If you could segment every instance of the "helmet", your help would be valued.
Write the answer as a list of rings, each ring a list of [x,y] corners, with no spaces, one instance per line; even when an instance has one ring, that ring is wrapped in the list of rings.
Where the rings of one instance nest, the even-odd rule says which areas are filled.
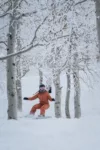
[[[42,93],[46,91],[45,89],[45,85],[43,84],[42,83],[39,87],[39,92]]]
[[[39,88],[44,87],[46,86],[44,84],[40,84]]]

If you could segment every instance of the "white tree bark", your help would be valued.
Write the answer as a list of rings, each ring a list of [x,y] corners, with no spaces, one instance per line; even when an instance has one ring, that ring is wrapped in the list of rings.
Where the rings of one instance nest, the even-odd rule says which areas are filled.
[[[66,94],[65,107],[65,114],[67,118],[71,118],[70,117],[69,105],[70,97],[71,85],[71,81],[70,74],[66,73],[67,81],[67,89]],[[69,72],[70,72],[70,71],[69,70]]]
[[[17,96],[17,107],[19,111],[22,111],[22,89],[21,80],[19,79],[17,79],[16,82]]]
[[[74,66],[73,73],[74,87],[74,106],[75,114],[75,118],[80,118],[81,117],[81,113],[80,100],[80,86],[79,75],[78,62],[78,55],[76,52],[74,55]]]
[[[60,75],[61,74],[57,75],[56,79],[54,80],[55,90],[55,116],[56,118],[60,118],[61,116],[61,93],[60,80]]]
[[[46,86],[47,91],[51,93],[52,93],[52,78],[48,75],[47,74]]]
[[[7,60],[7,87],[8,103],[8,119],[17,119],[17,108],[16,93],[16,75],[15,71],[16,73],[15,64],[15,58],[13,57],[9,58]],[[16,20],[15,22],[16,9],[13,8],[16,8],[17,4],[17,3],[18,2],[13,0],[12,7],[13,12],[11,16],[10,17],[9,33],[8,34],[8,44],[7,53],[8,55],[14,53],[15,51],[15,44],[16,28]]]
[[[16,59],[17,61],[17,65],[16,63],[17,67],[16,65],[17,70],[16,68],[17,74],[16,84],[17,94],[17,106],[19,111],[22,111],[22,90],[21,77],[21,66],[20,68],[21,64],[20,55],[18,55]],[[17,27],[17,52],[19,52],[21,48],[20,35],[20,22],[18,22]]]
[[[39,68],[39,85],[42,84],[43,84],[43,73]]]
[[[66,94],[65,107],[65,114],[67,118],[70,118],[69,103],[70,99],[71,85],[71,79],[70,75],[71,67],[71,58],[72,44],[72,37],[73,33],[72,35],[73,31],[73,27],[72,30],[72,32],[70,38],[70,43],[68,51],[69,57],[69,68],[67,74],[66,72],[67,82],[67,89]]]
[[[97,57],[99,61],[100,59],[100,0],[95,0],[96,14],[97,28],[98,41],[98,45],[99,53]]]

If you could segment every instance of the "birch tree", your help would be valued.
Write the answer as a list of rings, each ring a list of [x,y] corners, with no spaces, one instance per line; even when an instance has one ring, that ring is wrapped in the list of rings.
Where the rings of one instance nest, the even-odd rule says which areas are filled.
[[[43,84],[43,73],[39,68],[39,85]]]
[[[60,118],[61,116],[61,92],[60,79],[60,74],[58,74],[54,80],[55,92],[55,97],[56,101],[55,102],[55,114],[56,118]]]
[[[71,54],[66,52],[69,50],[69,45],[65,52],[66,60],[63,54],[62,57],[60,53],[60,57],[59,57],[59,52],[57,55],[57,51],[60,50],[56,48],[58,48],[58,44],[57,42],[58,38],[56,36],[56,42],[57,46],[55,46],[55,49],[53,53],[54,57],[56,61],[54,61],[54,65],[51,65],[55,68],[56,74],[59,67],[60,72],[66,68],[65,71],[67,68],[67,73],[68,73],[68,69],[72,70],[69,72],[73,74],[74,74],[74,99],[75,113],[75,117],[78,118],[81,116],[80,98],[80,87],[79,72],[80,68],[83,68],[83,61],[84,63],[85,61],[84,66],[86,66],[86,62],[87,56],[92,58],[92,55],[89,55],[91,50],[92,49],[89,49],[92,38],[96,39],[95,38],[95,35],[93,38],[91,35],[87,30],[89,31],[90,26],[85,25],[86,22],[82,22],[83,20],[78,19],[81,18],[83,14],[83,11],[87,10],[89,3],[86,9],[85,8],[86,4],[81,8],[80,4],[82,4],[82,2],[75,4],[74,2],[72,8],[74,12],[73,17],[71,15],[72,19],[72,22],[70,22],[70,26],[73,27],[73,31],[72,36],[73,36],[73,40],[69,42],[68,38],[70,37],[70,33],[68,31],[69,36],[66,36],[66,41],[72,45],[71,52],[72,50]],[[66,104],[66,108],[65,109],[67,113],[66,114],[68,118],[69,116],[69,99],[66,99],[68,100]],[[67,21],[67,30],[69,26]],[[62,64],[60,67],[59,63],[62,62]],[[91,23],[91,25],[91,30],[93,27]],[[79,47],[83,45],[85,45],[81,48]],[[86,12],[87,14],[91,14],[88,12]],[[72,57],[71,60],[70,62],[70,57]],[[67,91],[68,93],[69,94],[71,92]],[[68,84],[69,88],[71,87]],[[77,5],[77,9],[75,8]],[[90,10],[89,10],[90,12],[91,8],[90,6]],[[69,98],[69,95],[68,96],[67,94],[68,98]],[[63,38],[60,39],[63,40]],[[64,45],[66,43],[65,41]],[[57,56],[57,57],[54,56],[58,55]],[[68,77],[69,74],[67,74]],[[67,16],[69,17],[68,14]],[[85,19],[85,14],[84,17]],[[60,58],[59,60],[58,57]],[[59,70],[58,73],[59,75]],[[89,5],[91,6],[91,4]],[[79,8],[78,6],[79,4]],[[80,11],[80,15],[79,13]],[[86,29],[86,33],[85,31]],[[67,111],[68,109],[68,113]],[[87,21],[87,18],[86,19]],[[56,25],[57,27],[57,24]],[[54,39],[55,41],[55,38]],[[95,43],[95,40],[94,41]],[[84,56],[86,57],[83,57]]]
[[[65,104],[65,114],[67,118],[70,118],[70,110],[69,109],[70,99],[71,85],[71,81],[70,72],[70,68],[69,71],[66,73],[67,83],[66,95]]]
[[[74,87],[74,106],[75,114],[75,118],[80,118],[81,117],[81,113],[80,100],[80,84],[79,75],[78,62],[78,55],[76,52],[74,55],[74,62],[73,67],[74,65],[73,69],[73,73]]]
[[[79,73],[79,69],[83,69],[84,68],[80,62],[84,62],[86,59],[83,60],[83,56],[86,56],[87,49],[85,46],[88,46],[90,41],[87,39],[91,39],[91,35],[87,32],[88,28],[84,29],[85,28],[84,26],[82,32],[80,32],[80,28],[78,27],[82,27],[82,22],[80,21],[83,16],[79,17],[79,14],[84,11],[85,14],[84,6],[81,11],[80,13],[80,8],[77,8],[77,11],[75,12],[76,16],[77,17],[72,19],[77,22],[75,27],[74,29],[76,32],[75,28],[79,28],[78,32],[77,33],[79,37],[80,35],[80,40],[76,39],[78,44],[77,48],[73,48],[72,51],[71,55],[75,57],[72,57],[72,59],[71,66],[69,66],[68,60],[70,56],[69,57],[68,50],[68,40],[70,36],[70,34],[68,28],[68,21],[67,19],[68,15],[71,16],[70,12],[75,5],[78,6],[78,4],[82,4],[83,1],[75,4],[74,2],[69,0],[67,1],[62,0],[56,1],[57,0],[53,1],[49,1],[48,7],[49,15],[50,16],[46,17],[46,10],[42,17],[43,19],[44,17],[43,21],[40,21],[38,25],[36,23],[36,29],[34,33],[33,31],[33,38],[29,44],[22,47],[18,53],[14,51],[3,57],[0,57],[0,61],[6,59],[10,60],[10,58],[14,58],[14,56],[23,54],[24,53],[28,52],[32,49],[34,49],[39,46],[45,46],[46,51],[47,49],[46,57],[44,62],[48,62],[47,63],[48,68],[52,70],[54,84],[55,86],[55,95],[56,99],[55,108],[55,115],[57,118],[61,117],[61,90],[60,79],[60,75],[62,71],[66,71],[67,74],[67,78],[70,84],[69,76],[68,75],[72,73],[73,71],[74,77],[75,96],[75,100],[77,99],[76,98],[80,98],[79,93],[80,95],[80,90],[78,94],[77,87],[80,88],[79,81]],[[69,90],[67,90],[68,94],[68,99],[66,106],[67,110],[68,110],[67,106],[69,105]],[[17,20],[19,18],[26,15],[21,14],[20,16],[17,16]],[[84,41],[87,40],[87,45],[79,41]],[[41,34],[38,34],[38,30],[39,31],[42,26]],[[81,45],[86,45],[82,48],[81,49]],[[85,33],[88,33],[88,34],[84,36]],[[76,66],[74,66],[74,63],[76,63]],[[66,117],[69,117],[68,113]],[[76,53],[77,55],[79,57],[76,57]],[[74,42],[73,40],[73,44],[74,46]],[[70,87],[68,83],[69,89]],[[38,18],[38,19],[42,20],[39,18]],[[85,63],[84,63],[84,67],[85,65]],[[70,71],[67,70],[70,69]],[[88,55],[90,54],[89,52]]]
[[[17,100],[16,85],[16,76],[15,63],[15,59],[16,58],[12,57],[8,59],[7,60],[7,86],[8,102],[8,119],[17,119]],[[11,7],[12,13],[10,16],[10,22],[9,29],[8,38],[8,42],[7,55],[12,54],[10,53],[15,53],[15,44],[16,30],[17,28],[15,19],[17,14],[17,10],[16,9],[18,6],[19,1],[17,0],[18,1],[13,0],[11,3]]]
[[[17,106],[19,111],[22,111],[22,86],[21,79],[22,75],[21,74],[21,57],[19,54],[16,58],[16,83],[17,97]],[[21,49],[21,43],[20,39],[21,41],[20,36],[20,31],[21,33],[20,28],[20,22],[18,22],[17,25],[17,36],[16,34],[17,42],[16,40],[17,44],[17,51],[18,53]]]
[[[67,84],[66,93],[65,106],[65,114],[67,118],[68,118],[72,117],[70,115],[70,110],[69,105],[70,107],[70,101],[71,87],[71,62],[72,48],[72,41],[73,31],[73,27],[72,27],[71,31],[70,35],[71,34],[69,37],[69,43],[68,50],[68,54],[67,58],[68,60],[68,64],[65,63],[65,67],[67,65],[68,66],[67,69],[66,74]]]
[[[16,74],[15,61],[15,57],[13,56],[19,55],[23,53],[27,52],[33,48],[37,47],[38,46],[43,46],[37,42],[37,43],[33,45],[33,44],[37,37],[37,33],[38,31],[44,23],[46,21],[47,15],[44,19],[43,22],[38,25],[34,33],[34,34],[33,38],[28,46],[22,47],[22,49],[20,49],[20,50],[16,52],[15,49],[15,42],[17,27],[17,22],[23,15],[24,17],[28,14],[20,14],[22,15],[18,16],[18,11],[17,11],[19,7],[20,3],[20,1],[16,1],[15,0],[8,2],[9,6],[9,10],[8,8],[3,15],[0,16],[2,17],[6,17],[4,16],[10,15],[9,20],[10,18],[9,28],[8,39],[7,52],[7,56],[1,57],[0,60],[4,60],[7,59],[7,84],[8,100],[8,119],[17,119],[17,100],[16,102],[17,98],[16,85]],[[34,13],[33,11],[32,13]]]
[[[95,45],[96,47],[95,34],[94,32],[94,37],[92,36],[91,32],[86,32],[84,31],[88,29],[88,31],[95,27],[94,24],[92,24],[88,26],[87,25],[86,21],[84,23],[82,19],[81,21],[80,19],[84,12],[83,11],[89,15],[84,16],[86,15],[83,16],[85,20],[87,20],[88,16],[90,19],[90,13],[89,13],[92,8],[90,6],[90,10],[89,11],[89,6],[93,5],[93,3],[88,3],[81,6],[79,4],[81,3],[77,3],[74,8],[73,11],[74,11],[73,16],[72,29],[73,29],[71,41],[72,51],[71,50],[72,56],[72,60],[71,67],[73,75],[74,87],[74,102],[75,118],[80,118],[81,116],[80,96],[81,91],[80,88],[80,79],[79,72],[83,67],[83,72],[85,71],[85,67],[90,65],[87,63],[92,61],[91,60],[91,58],[95,59],[96,53],[94,54],[94,58],[93,58],[92,54],[94,50],[92,48],[92,52],[90,48],[89,48],[91,44],[90,40],[94,42],[94,47]],[[87,4],[87,8],[86,6]],[[91,25],[91,29],[90,27]],[[94,41],[93,40],[94,38]]]
[[[70,4],[70,1],[64,2],[66,1],[56,1],[56,0],[51,2],[51,15],[48,22],[48,35],[46,32],[44,35],[43,40],[48,43],[50,43],[48,47],[47,48],[49,52],[47,52],[45,60],[49,68],[52,69],[53,83],[54,81],[55,89],[55,95],[56,99],[55,104],[55,115],[57,118],[61,117],[61,90],[62,88],[60,84],[60,76],[62,69],[63,66],[65,62],[65,60],[66,54],[65,56],[64,51],[66,44],[65,45],[66,41],[65,39],[68,35],[67,30],[67,13],[71,8],[72,3],[73,5],[73,0]],[[65,59],[62,59],[63,58]]]
[[[96,19],[97,25],[97,29],[98,43],[98,50],[99,52],[97,58],[98,59],[100,60],[100,1],[99,0],[95,0],[95,4],[96,12]]]

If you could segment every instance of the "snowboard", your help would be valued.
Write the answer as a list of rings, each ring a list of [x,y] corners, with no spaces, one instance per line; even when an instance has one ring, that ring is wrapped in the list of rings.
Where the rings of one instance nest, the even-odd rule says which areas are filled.
[[[22,117],[19,118],[21,118],[34,119],[45,119],[52,118],[52,116],[47,116],[41,117],[28,114],[29,115],[26,115]]]
[[[50,116],[40,117],[38,116],[34,119],[44,119],[53,118]]]

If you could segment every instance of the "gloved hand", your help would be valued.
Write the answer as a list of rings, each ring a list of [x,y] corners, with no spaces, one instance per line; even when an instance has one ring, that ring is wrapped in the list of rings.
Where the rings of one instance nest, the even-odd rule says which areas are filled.
[[[52,97],[52,101],[55,101],[54,97],[53,99]]]
[[[52,88],[50,87],[48,91],[50,93],[52,93]]]
[[[25,100],[28,100],[28,98],[26,97],[22,98]]]

